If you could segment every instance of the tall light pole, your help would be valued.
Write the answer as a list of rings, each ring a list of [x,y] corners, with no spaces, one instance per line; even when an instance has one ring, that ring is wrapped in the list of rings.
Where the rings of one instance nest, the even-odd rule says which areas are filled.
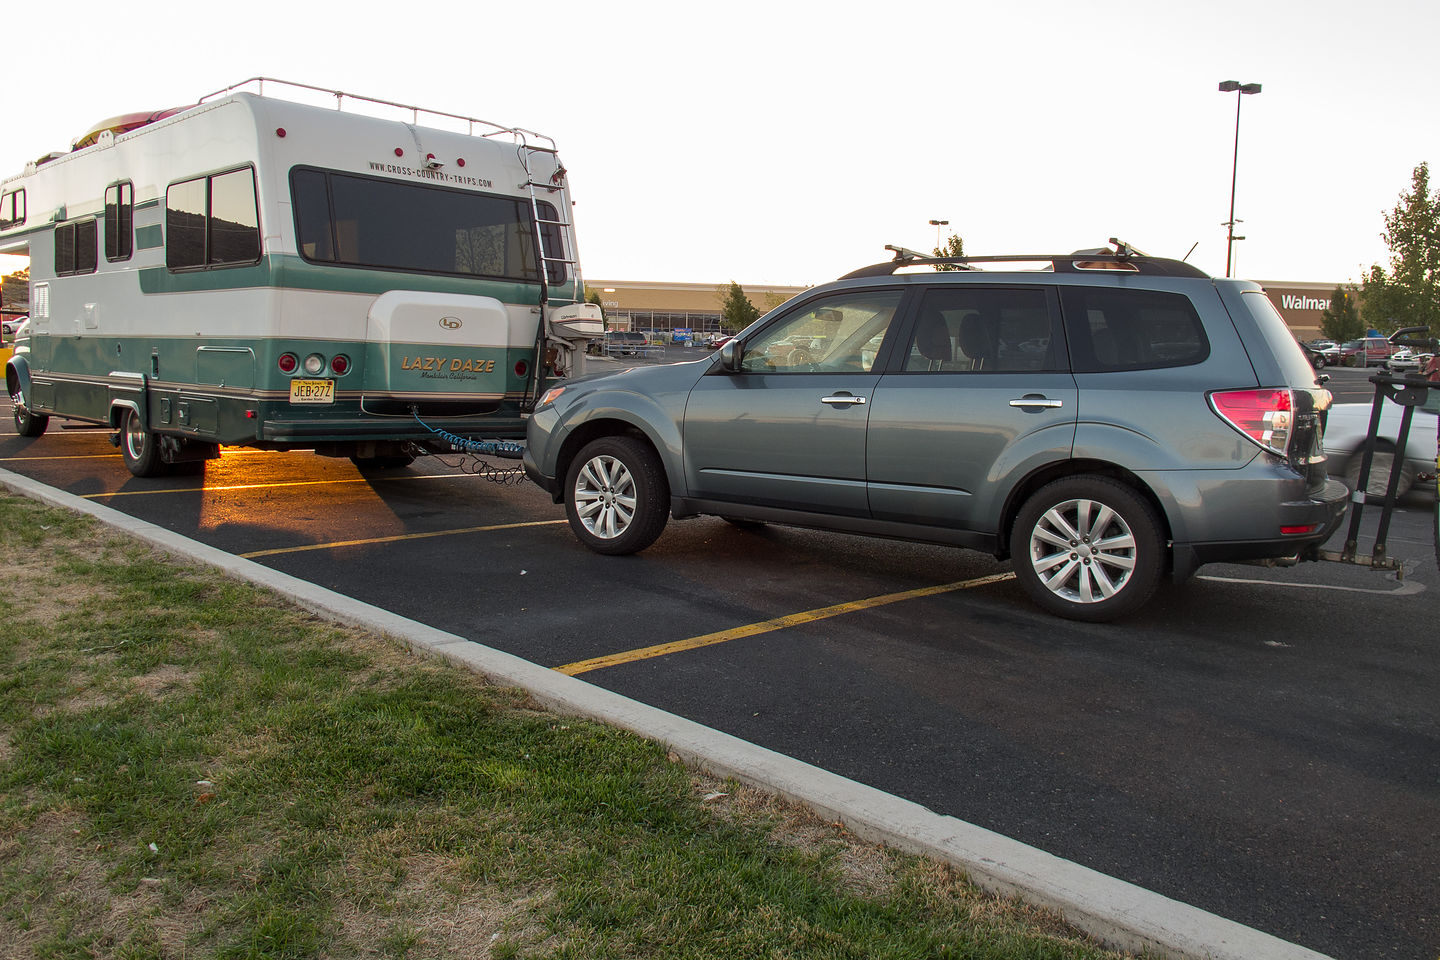
[[[1231,269],[1233,244],[1236,239],[1234,229],[1236,222],[1234,213],[1236,184],[1236,177],[1238,169],[1238,139],[1240,119],[1240,106],[1242,94],[1260,94],[1262,87],[1259,83],[1242,84],[1238,81],[1228,80],[1219,83],[1218,88],[1220,92],[1235,92],[1237,97],[1236,106],[1236,120],[1234,144],[1234,153],[1232,159],[1232,184],[1229,220],[1224,224],[1227,228],[1227,255],[1226,274],[1227,278],[1233,274]]]
[[[929,224],[936,227],[937,238],[935,250],[941,250],[941,228],[949,225],[949,220],[930,219]]]

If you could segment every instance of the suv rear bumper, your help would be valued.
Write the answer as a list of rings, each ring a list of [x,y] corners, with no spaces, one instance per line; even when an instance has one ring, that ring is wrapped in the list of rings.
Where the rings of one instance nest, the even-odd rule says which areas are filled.
[[[1177,583],[1188,578],[1202,564],[1218,562],[1239,562],[1268,559],[1296,558],[1300,560],[1317,560],[1319,547],[1334,534],[1346,515],[1350,501],[1350,491],[1342,481],[1326,480],[1325,488],[1317,498],[1288,502],[1279,505],[1278,519],[1280,527],[1307,527],[1311,532],[1267,539],[1194,542],[1176,542],[1173,546],[1173,578]]]

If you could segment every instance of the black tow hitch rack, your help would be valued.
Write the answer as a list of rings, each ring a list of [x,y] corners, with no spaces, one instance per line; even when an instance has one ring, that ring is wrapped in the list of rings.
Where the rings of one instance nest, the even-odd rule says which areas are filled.
[[[1394,376],[1386,372],[1368,378],[1376,387],[1356,488],[1352,493],[1352,510],[1346,539],[1342,552],[1320,551],[1323,559],[1368,566],[1377,570],[1395,571],[1398,578],[1404,578],[1401,562],[1387,556],[1387,542],[1390,523],[1397,500],[1397,490],[1415,408],[1425,403],[1430,389],[1440,389],[1440,384],[1426,379],[1419,373],[1402,377]],[[1367,495],[1368,484],[1383,406],[1387,400],[1399,404],[1403,409],[1393,457],[1374,547],[1369,557],[1357,556],[1357,542]],[[1440,339],[1415,337],[1429,332],[1427,325],[1400,329],[1390,338],[1393,344],[1435,354],[1440,353]],[[1437,503],[1436,532],[1437,564],[1440,564],[1440,503]],[[1437,456],[1440,456],[1440,439],[1437,439]]]

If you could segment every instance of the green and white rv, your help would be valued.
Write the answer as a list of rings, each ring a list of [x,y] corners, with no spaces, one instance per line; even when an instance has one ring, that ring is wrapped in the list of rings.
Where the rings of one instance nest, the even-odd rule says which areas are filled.
[[[586,303],[576,254],[568,181],[553,141],[528,130],[330,91],[335,109],[274,96],[275,81],[257,77],[177,111],[115,118],[80,139],[72,151],[45,157],[0,184],[0,251],[30,257],[30,350],[7,362],[6,382],[21,435],[40,436],[52,416],[109,426],[132,474],[153,476],[175,463],[214,458],[222,444],[277,449],[305,448],[371,465],[407,464],[418,453],[451,450],[457,437],[521,439],[528,410],[551,378],[580,374],[587,340],[601,335],[600,308]],[[319,89],[283,83],[286,93]]]

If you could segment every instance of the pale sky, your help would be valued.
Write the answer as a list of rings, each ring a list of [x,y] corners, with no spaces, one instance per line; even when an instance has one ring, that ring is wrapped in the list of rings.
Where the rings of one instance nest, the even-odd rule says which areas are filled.
[[[1119,237],[1152,254],[1185,258],[1217,276],[1224,273],[1236,96],[1217,92],[1219,80],[1262,83],[1263,93],[1243,98],[1239,142],[1236,275],[1258,280],[1355,281],[1369,264],[1388,261],[1382,223],[1422,160],[1435,165],[1432,187],[1440,186],[1439,5],[1436,0],[1147,2],[750,2],[703,4],[626,2],[282,3],[263,0],[228,6],[141,2],[6,3],[0,21],[5,70],[0,176],[9,176],[110,116],[180,105],[251,76],[272,76],[529,128],[552,136],[571,175],[583,272],[590,279],[810,285],[886,258],[887,242],[928,250],[937,242],[931,219],[948,220],[971,254],[1065,252]]]

